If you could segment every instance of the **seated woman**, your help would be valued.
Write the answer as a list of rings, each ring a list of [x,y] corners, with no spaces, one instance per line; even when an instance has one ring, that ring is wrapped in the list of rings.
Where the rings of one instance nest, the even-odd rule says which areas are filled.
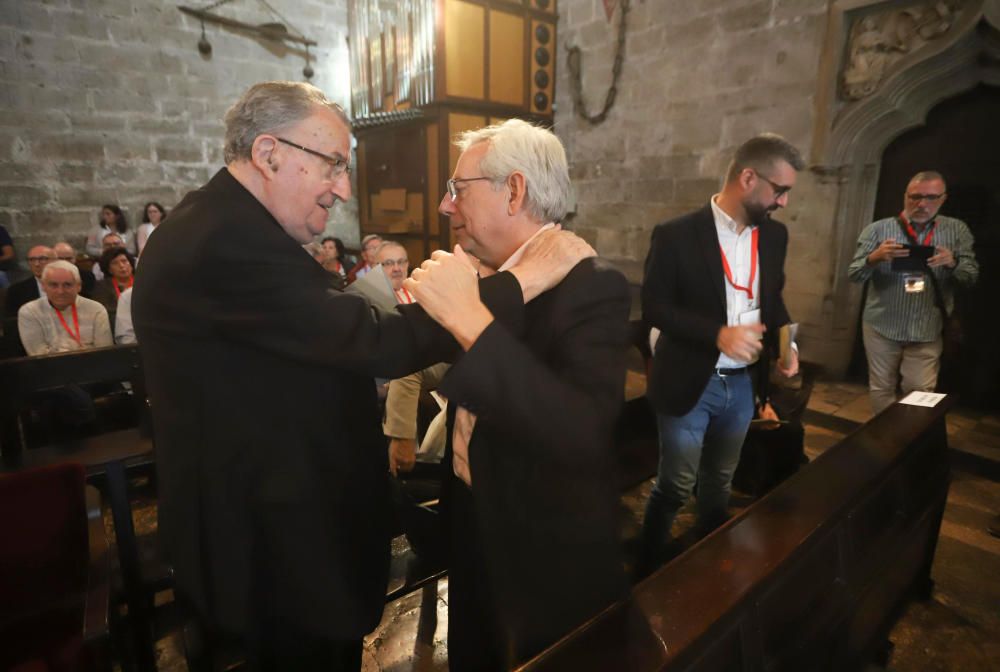
[[[116,204],[105,204],[102,208],[98,223],[88,234],[86,245],[86,252],[93,258],[99,258],[102,253],[102,242],[105,236],[114,233],[120,237],[124,246],[130,253],[135,254],[136,244],[135,238],[129,230],[129,226],[124,213]]]
[[[160,224],[166,217],[167,213],[164,207],[160,204],[156,202],[150,202],[145,205],[143,213],[143,222],[137,229],[136,233],[137,255],[141,255],[143,249],[150,235]]]
[[[133,282],[135,262],[131,254],[123,247],[113,247],[103,252],[99,262],[104,278],[95,284],[92,298],[102,304],[110,312],[115,311],[122,292],[131,287]]]

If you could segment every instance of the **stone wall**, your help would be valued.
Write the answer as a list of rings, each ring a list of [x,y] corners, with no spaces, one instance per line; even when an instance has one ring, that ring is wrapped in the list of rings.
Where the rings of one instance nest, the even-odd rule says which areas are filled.
[[[80,244],[104,203],[116,203],[126,209],[132,228],[140,222],[143,203],[155,199],[172,208],[188,190],[202,184],[222,165],[223,113],[242,91],[255,82],[273,79],[303,80],[304,52],[218,25],[205,24],[205,33],[214,50],[208,59],[198,52],[201,24],[178,10],[178,2],[149,0],[0,0],[0,223],[9,230],[22,259],[31,245],[65,239]],[[315,74],[311,81],[343,105],[349,103],[346,38],[347,12],[344,0],[271,0],[271,4],[295,28],[320,44],[311,50]],[[267,13],[262,3],[242,2],[218,8],[217,13],[251,24],[281,20]],[[354,202],[336,208],[329,227],[353,244],[358,236]]]
[[[766,131],[781,133],[808,157],[813,140],[817,86],[827,24],[827,0],[631,0],[625,58],[615,106],[604,123],[594,126],[574,114],[565,46],[578,45],[583,51],[583,91],[589,113],[599,110],[610,82],[620,9],[609,24],[601,0],[560,0],[556,130],[566,144],[579,199],[572,227],[595,245],[601,255],[617,260],[633,282],[639,282],[652,228],[659,222],[703,206],[721,185],[721,178],[734,149],[749,136]],[[804,324],[803,342],[809,345],[810,359],[830,360],[825,341],[826,312],[835,269],[831,255],[831,209],[836,200],[836,182],[808,169],[801,174],[788,208],[777,216],[789,226],[790,241],[785,298],[794,319]]]

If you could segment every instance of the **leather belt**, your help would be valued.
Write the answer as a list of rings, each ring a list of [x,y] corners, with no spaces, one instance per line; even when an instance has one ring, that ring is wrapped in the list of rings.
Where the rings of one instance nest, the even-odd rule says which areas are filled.
[[[715,372],[718,376],[722,377],[726,377],[730,376],[739,375],[747,371],[746,367],[742,367],[738,368],[715,368]]]

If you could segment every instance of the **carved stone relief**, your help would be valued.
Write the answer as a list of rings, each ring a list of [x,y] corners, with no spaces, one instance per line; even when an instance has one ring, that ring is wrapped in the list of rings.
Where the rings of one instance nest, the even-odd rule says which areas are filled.
[[[856,18],[851,27],[847,43],[847,55],[841,79],[840,93],[843,99],[851,101],[865,98],[874,92],[891,66],[908,54],[947,33],[952,27],[966,4],[965,0],[934,0],[912,5],[902,9],[890,9]]]

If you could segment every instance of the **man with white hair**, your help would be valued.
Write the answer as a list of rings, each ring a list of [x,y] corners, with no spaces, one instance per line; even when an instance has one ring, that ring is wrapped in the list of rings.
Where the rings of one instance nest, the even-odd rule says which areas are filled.
[[[29,356],[108,346],[113,344],[107,311],[101,304],[79,295],[81,284],[79,271],[76,266],[66,261],[58,260],[47,264],[42,273],[42,283],[45,295],[22,306],[18,313],[18,327],[21,341]]]
[[[580,261],[561,282],[526,306],[522,328],[511,328],[495,318],[476,293],[476,271],[503,271],[516,264],[527,244],[563,219],[570,201],[571,189],[564,149],[554,133],[519,120],[465,133],[457,143],[462,152],[439,206],[458,242],[454,256],[438,251],[404,283],[427,313],[448,329],[466,352],[452,366],[439,388],[450,404],[448,445],[444,459],[450,473],[442,489],[442,510],[450,538],[448,650],[450,670],[503,670],[532,656],[626,593],[617,530],[618,495],[611,433],[623,401],[630,297],[625,277],[595,256]],[[482,260],[478,270],[462,250]]]
[[[176,574],[176,592],[194,608],[203,626],[244,644],[253,670],[358,670],[361,664],[362,637],[379,623],[384,606],[390,538],[388,465],[372,377],[399,377],[439,360],[458,345],[415,305],[388,312],[374,309],[365,298],[335,290],[327,272],[300,248],[325,231],[331,207],[351,197],[349,120],[343,110],[312,85],[292,82],[264,82],[249,88],[225,115],[224,165],[206,185],[186,195],[171,213],[170,224],[148,239],[135,282],[133,318],[153,412],[159,485],[159,533]],[[481,282],[485,301],[504,318],[517,321],[528,301],[560,279],[579,257],[566,237],[564,263],[536,253],[538,260]]]

